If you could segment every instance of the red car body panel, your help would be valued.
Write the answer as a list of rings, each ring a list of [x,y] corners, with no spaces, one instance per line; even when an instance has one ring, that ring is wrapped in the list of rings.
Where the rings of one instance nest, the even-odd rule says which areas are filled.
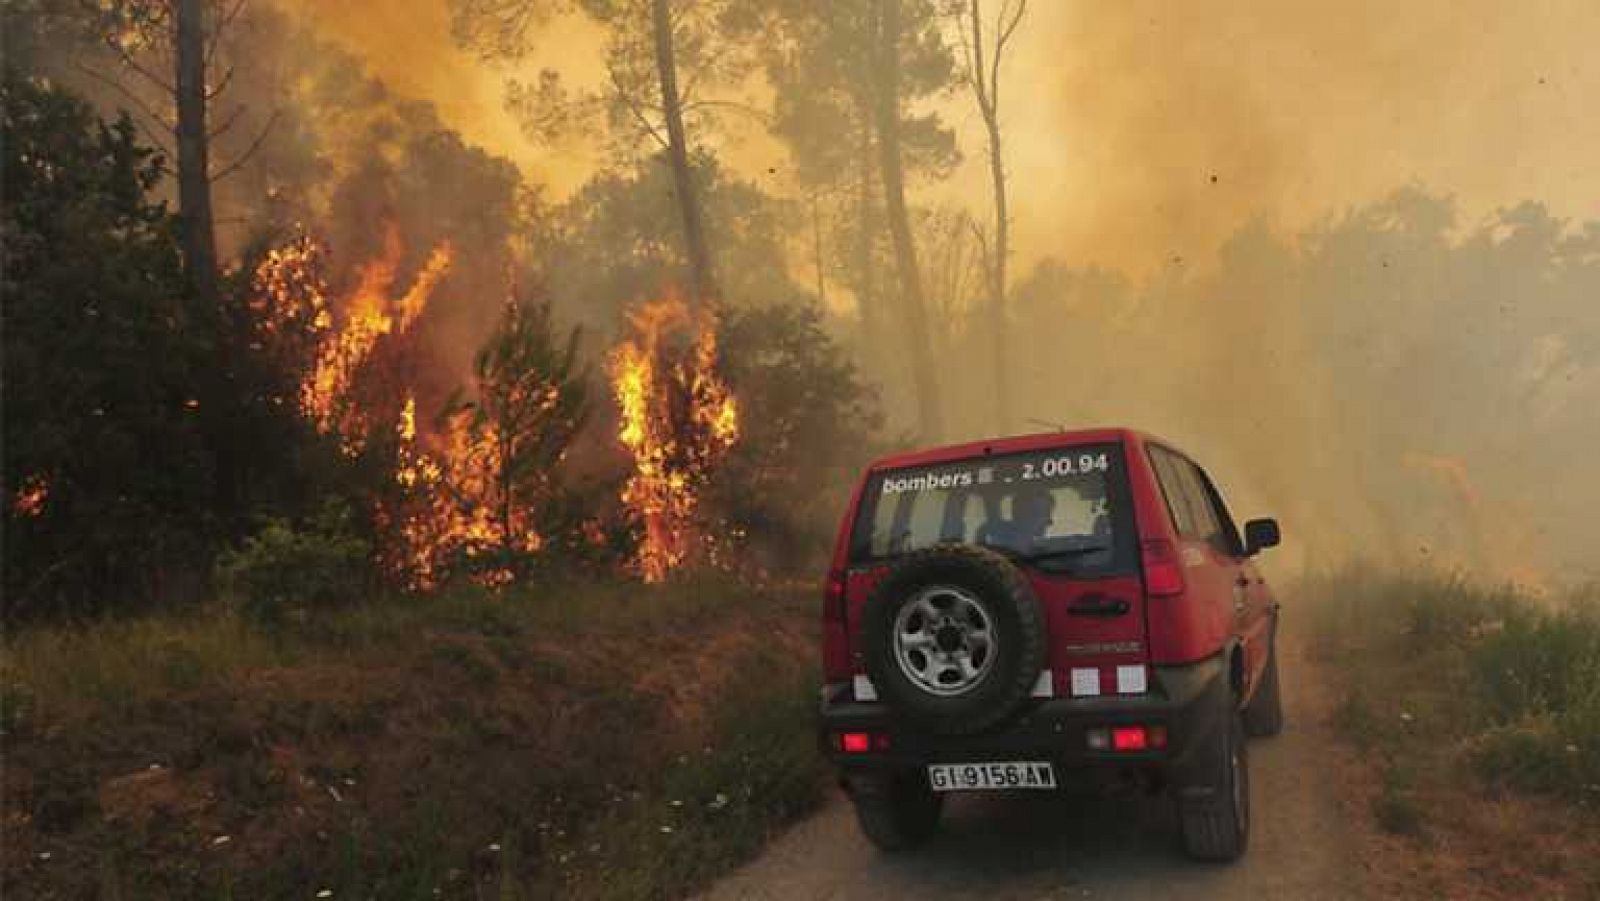
[[[1238,531],[1228,519],[1232,547],[1179,534],[1150,455],[1156,447],[1188,460],[1169,443],[1131,429],[1093,429],[1027,435],[932,448],[887,456],[872,463],[856,483],[835,544],[824,616],[823,667],[827,682],[844,682],[863,672],[859,649],[862,609],[889,568],[887,564],[851,568],[850,538],[868,480],[886,470],[944,464],[994,455],[1068,448],[1086,444],[1118,443],[1123,449],[1138,541],[1146,554],[1154,546],[1164,546],[1180,564],[1184,590],[1175,595],[1147,597],[1142,573],[1085,580],[1031,569],[1026,572],[1045,614],[1050,634],[1048,662],[1057,696],[1070,696],[1069,671],[1093,666],[1101,671],[1101,695],[1116,695],[1116,667],[1188,664],[1238,647],[1242,652],[1241,688],[1252,688],[1265,662],[1273,609],[1272,595],[1238,542]],[[1113,618],[1075,616],[1070,609],[1090,598],[1128,603],[1129,615]],[[1220,507],[1221,498],[1207,476],[1195,466]]]

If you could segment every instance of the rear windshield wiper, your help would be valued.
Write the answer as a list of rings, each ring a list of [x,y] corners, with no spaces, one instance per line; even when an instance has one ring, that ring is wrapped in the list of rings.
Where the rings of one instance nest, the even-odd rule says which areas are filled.
[[[1111,545],[1092,545],[1078,547],[1044,550],[1028,553],[1014,552],[1010,555],[1017,561],[1024,563],[1035,563],[1047,560],[1073,558],[1113,550]]]

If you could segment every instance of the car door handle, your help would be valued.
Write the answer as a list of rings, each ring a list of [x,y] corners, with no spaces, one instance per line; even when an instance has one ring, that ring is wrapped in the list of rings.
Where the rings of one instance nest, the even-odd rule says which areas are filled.
[[[1091,596],[1070,605],[1067,609],[1070,615],[1096,617],[1115,617],[1125,615],[1130,609],[1130,605],[1126,600],[1110,598],[1102,596]]]

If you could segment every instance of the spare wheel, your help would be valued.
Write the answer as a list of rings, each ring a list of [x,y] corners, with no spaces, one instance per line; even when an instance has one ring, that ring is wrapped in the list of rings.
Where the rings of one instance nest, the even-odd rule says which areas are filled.
[[[881,698],[910,723],[938,734],[971,734],[995,727],[1025,704],[1046,660],[1046,628],[1043,614],[1025,575],[1004,556],[984,548],[952,544],[933,547],[904,556],[879,583],[865,607],[863,625],[863,663]]]

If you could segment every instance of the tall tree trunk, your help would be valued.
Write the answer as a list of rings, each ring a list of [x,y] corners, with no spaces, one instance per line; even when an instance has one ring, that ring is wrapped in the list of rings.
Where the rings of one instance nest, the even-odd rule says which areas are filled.
[[[205,43],[202,0],[176,0],[176,57],[177,145],[180,219],[186,276],[197,298],[208,308],[217,301],[217,263],[211,198],[208,150]]]
[[[208,320],[219,339],[212,350],[212,366],[195,388],[200,405],[201,427],[213,458],[216,512],[225,536],[240,535],[247,526],[248,464],[250,453],[241,443],[240,418],[245,415],[235,381],[234,367],[239,349],[229,311],[225,309],[220,292],[211,190],[207,113],[205,0],[176,0],[172,7],[175,13],[175,96],[177,111],[176,133],[180,231],[185,278],[192,293],[196,315]]]
[[[991,367],[995,392],[994,405],[995,425],[999,434],[1004,434],[1012,428],[1011,395],[1009,372],[1010,361],[1007,354],[1008,330],[1006,295],[1007,285],[1007,261],[1009,250],[1009,229],[1006,184],[1001,155],[1001,140],[997,121],[990,118],[988,126],[995,211],[995,239],[991,264],[988,268],[990,277]]]
[[[653,0],[652,8],[655,55],[668,140],[668,152],[684,233],[685,246],[695,295],[693,303],[714,306],[720,302],[720,296],[703,224],[702,212],[689,161],[687,141],[682,112],[682,99],[678,91],[673,35],[669,0]]]
[[[823,232],[820,211],[820,202],[818,194],[814,189],[810,199],[811,204],[815,274],[819,306],[826,308],[827,302],[826,279],[823,239]]]
[[[940,439],[944,431],[937,389],[924,291],[905,196],[900,140],[899,34],[900,30],[899,0],[877,0],[876,44],[873,64],[874,78],[874,123],[878,138],[879,162],[887,216],[901,289],[903,332],[907,340],[922,441]]]
[[[1003,6],[992,60],[986,68],[982,19],[981,0],[970,0],[969,7],[972,46],[970,82],[986,127],[995,217],[993,255],[986,268],[989,280],[990,367],[995,394],[993,408],[996,432],[1002,435],[1012,428],[1011,393],[1009,374],[1010,361],[1006,352],[1008,333],[1006,296],[1009,247],[1009,224],[1007,191],[999,117],[999,73],[1001,57],[1007,41],[1026,8],[1025,1],[1018,7],[1015,20],[1007,25]]]
[[[877,233],[876,201],[877,183],[875,176],[877,165],[871,122],[872,108],[869,99],[861,103],[861,142],[859,162],[859,191],[857,199],[857,235],[854,264],[858,309],[861,317],[864,343],[874,360],[881,359],[885,348],[885,319],[877,291],[874,247]]]

